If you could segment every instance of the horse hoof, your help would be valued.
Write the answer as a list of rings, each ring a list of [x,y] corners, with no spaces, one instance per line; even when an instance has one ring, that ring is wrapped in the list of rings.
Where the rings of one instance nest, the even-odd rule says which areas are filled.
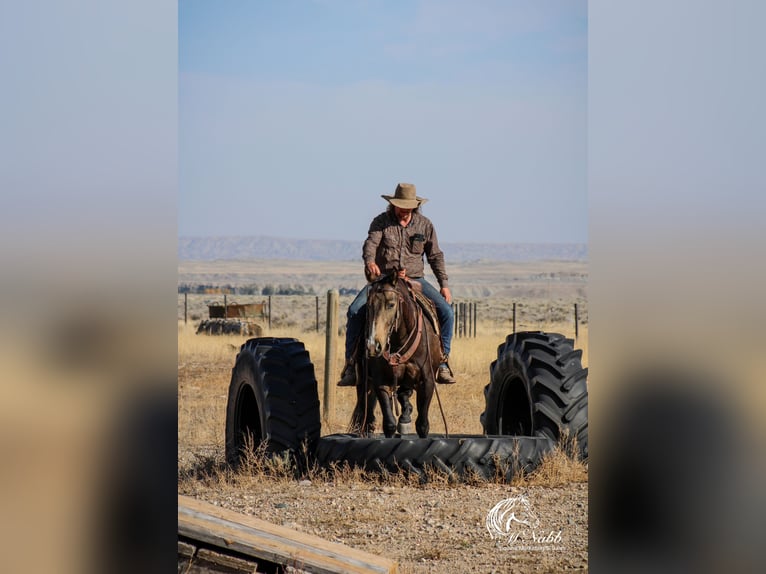
[[[410,423],[405,423],[399,422],[397,425],[397,432],[402,435],[408,434],[412,433],[412,424]]]

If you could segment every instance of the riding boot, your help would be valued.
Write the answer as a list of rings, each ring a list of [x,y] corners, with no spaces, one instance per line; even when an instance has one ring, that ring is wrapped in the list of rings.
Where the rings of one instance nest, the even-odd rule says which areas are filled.
[[[356,372],[354,363],[353,359],[347,359],[343,370],[341,374],[341,378],[337,385],[337,386],[342,387],[351,387],[356,386]]]
[[[451,369],[448,363],[448,358],[443,356],[443,360],[437,372],[437,378],[436,382],[442,384],[454,384],[457,382]]]

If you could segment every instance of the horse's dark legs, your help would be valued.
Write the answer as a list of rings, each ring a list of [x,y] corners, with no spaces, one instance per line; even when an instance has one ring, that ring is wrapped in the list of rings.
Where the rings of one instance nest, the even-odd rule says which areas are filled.
[[[427,438],[430,427],[428,417],[428,412],[431,400],[431,394],[423,392],[420,392],[417,397],[418,414],[415,425],[417,434],[421,438]]]
[[[375,418],[375,407],[378,399],[373,391],[366,392],[366,384],[357,384],[356,390],[357,392],[357,401],[353,413],[351,423],[351,428],[352,432],[358,432],[363,436],[370,436],[374,431],[376,419]],[[362,376],[361,369],[357,369],[357,381]]]
[[[430,427],[428,417],[429,410],[434,390],[435,384],[433,376],[429,377],[425,373],[422,384],[417,393],[417,402],[418,414],[415,425],[417,434],[421,438],[427,438]]]
[[[393,437],[396,430],[396,420],[393,413],[393,399],[391,395],[382,388],[378,388],[377,392],[378,398],[382,413],[383,423],[383,431],[386,437],[389,438]]]
[[[411,431],[411,427],[408,428],[412,421],[412,417],[413,407],[410,400],[413,393],[412,389],[400,387],[397,392],[397,399],[401,406],[402,412],[398,420],[397,430],[401,435]]]
[[[368,394],[367,411],[368,409],[367,419],[367,423],[363,431],[364,436],[372,436],[375,430],[376,417],[375,416],[375,409],[378,403],[378,400],[376,395],[371,389]]]

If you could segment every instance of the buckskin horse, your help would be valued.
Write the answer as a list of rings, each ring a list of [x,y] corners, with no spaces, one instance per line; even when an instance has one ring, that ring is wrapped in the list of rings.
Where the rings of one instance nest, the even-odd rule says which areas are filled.
[[[436,374],[442,358],[441,342],[436,327],[435,311],[425,314],[413,291],[421,288],[418,282],[398,278],[395,272],[375,280],[368,287],[367,312],[364,345],[357,345],[357,402],[351,424],[364,435],[372,434],[375,422],[374,411],[376,401],[380,404],[383,421],[383,431],[386,437],[392,437],[396,431],[402,432],[411,421],[412,406],[409,399],[415,391],[418,414],[415,425],[418,437],[427,438],[429,430],[428,413],[436,382]],[[394,412],[394,394],[402,408],[398,427]]]

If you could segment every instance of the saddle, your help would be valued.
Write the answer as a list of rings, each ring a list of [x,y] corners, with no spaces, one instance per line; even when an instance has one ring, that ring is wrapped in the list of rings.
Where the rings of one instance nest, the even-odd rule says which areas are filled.
[[[436,311],[435,305],[432,300],[423,294],[422,289],[422,285],[417,281],[413,281],[409,279],[405,279],[405,281],[408,286],[409,290],[416,302],[423,311],[424,315],[430,322],[434,329],[437,336],[440,336],[440,330],[438,318]]]

